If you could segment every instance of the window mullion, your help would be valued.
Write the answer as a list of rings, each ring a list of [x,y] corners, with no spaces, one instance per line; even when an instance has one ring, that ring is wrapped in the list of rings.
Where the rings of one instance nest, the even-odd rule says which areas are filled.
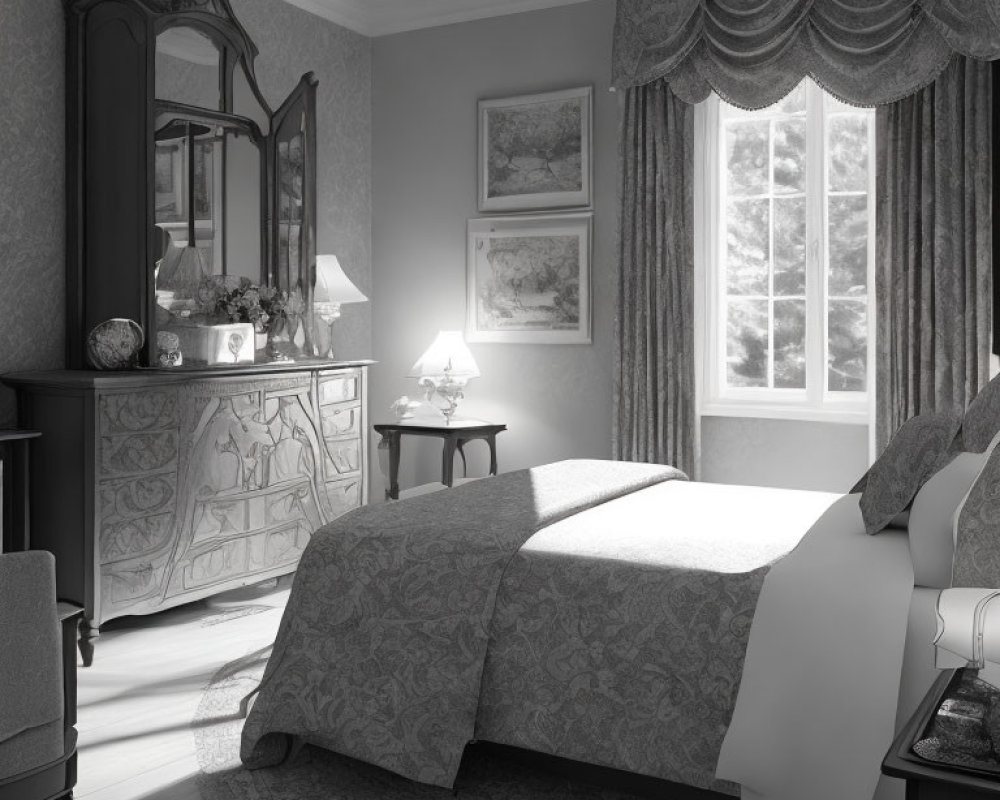
[[[806,237],[807,241],[806,264],[806,392],[809,405],[822,406],[826,372],[825,355],[825,311],[826,279],[825,266],[826,256],[823,206],[825,181],[825,138],[822,90],[810,81],[807,92],[806,133]]]
[[[768,347],[767,370],[767,387],[772,390],[775,385],[774,381],[775,365],[775,335],[774,282],[774,227],[775,223],[774,178],[774,159],[775,119],[770,119],[768,127],[768,265]]]

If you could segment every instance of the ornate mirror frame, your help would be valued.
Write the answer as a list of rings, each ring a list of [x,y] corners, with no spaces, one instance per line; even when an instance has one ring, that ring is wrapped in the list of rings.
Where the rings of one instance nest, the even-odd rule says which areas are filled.
[[[87,334],[99,323],[115,316],[133,319],[142,327],[146,338],[141,363],[156,364],[156,303],[154,274],[158,241],[155,229],[155,119],[165,111],[188,118],[213,120],[249,131],[251,139],[262,143],[260,224],[261,281],[288,291],[299,285],[307,311],[304,328],[307,338],[311,329],[311,299],[315,273],[315,78],[309,72],[275,113],[259,90],[253,67],[259,51],[233,13],[229,0],[65,0],[67,27],[67,213],[66,358],[68,369],[88,368],[86,349]],[[184,26],[207,36],[219,48],[219,109],[156,100],[156,37],[167,29]],[[285,271],[285,286],[276,267],[281,229],[277,212],[282,196],[278,183],[282,143],[301,136],[300,242],[297,269]],[[267,132],[249,118],[233,114],[235,70],[242,69],[253,96],[270,123]],[[289,120],[301,121],[292,131]]]

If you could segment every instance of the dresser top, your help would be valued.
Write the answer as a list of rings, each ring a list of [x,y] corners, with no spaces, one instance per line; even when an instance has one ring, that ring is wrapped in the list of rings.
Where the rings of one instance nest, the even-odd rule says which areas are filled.
[[[260,377],[292,373],[345,370],[370,366],[377,362],[371,360],[333,361],[312,358],[298,361],[206,367],[142,368],[118,371],[86,370],[59,370],[16,372],[0,375],[0,382],[13,388],[32,387],[54,387],[64,389],[120,388],[159,385],[167,383],[219,378]]]

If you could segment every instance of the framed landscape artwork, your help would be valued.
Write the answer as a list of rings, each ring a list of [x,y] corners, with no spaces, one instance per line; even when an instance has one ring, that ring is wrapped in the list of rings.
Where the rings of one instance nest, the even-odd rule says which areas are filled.
[[[587,344],[591,342],[590,262],[592,217],[590,213],[558,215],[470,219],[468,223],[467,287],[467,339],[472,342],[553,344]]]
[[[502,99],[479,100],[479,211],[521,211],[589,206],[591,202],[591,162],[592,86]]]

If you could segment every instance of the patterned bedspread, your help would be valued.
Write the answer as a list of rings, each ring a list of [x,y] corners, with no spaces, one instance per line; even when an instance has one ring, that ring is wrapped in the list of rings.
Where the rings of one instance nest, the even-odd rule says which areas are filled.
[[[267,766],[284,759],[290,735],[381,766],[414,780],[451,787],[466,743],[473,737],[485,656],[498,585],[511,558],[534,532],[576,513],[655,484],[686,476],[671,467],[604,461],[568,461],[510,473],[406,501],[358,509],[316,532],[302,557],[261,688],[243,729],[241,756],[248,768]]]
[[[592,508],[540,531],[515,555],[501,583],[486,663],[476,733],[479,738],[739,795],[738,785],[715,778],[717,760],[736,701],[750,629],[761,588],[770,566],[791,551],[836,498],[833,494],[698,483],[662,483]]]

